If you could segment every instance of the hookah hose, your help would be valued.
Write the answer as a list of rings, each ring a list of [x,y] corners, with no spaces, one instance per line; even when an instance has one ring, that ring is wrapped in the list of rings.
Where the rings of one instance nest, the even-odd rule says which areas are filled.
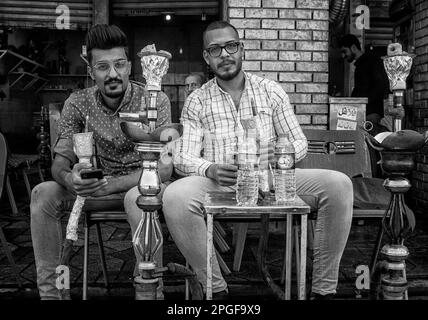
[[[66,230],[66,239],[73,240],[71,241],[76,241],[78,238],[77,232],[79,219],[85,202],[85,197],[80,196],[78,195],[74,203],[68,222]]]

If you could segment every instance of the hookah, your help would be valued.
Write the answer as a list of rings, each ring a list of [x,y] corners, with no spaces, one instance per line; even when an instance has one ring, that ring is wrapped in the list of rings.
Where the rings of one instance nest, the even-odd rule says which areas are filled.
[[[163,273],[168,271],[172,273],[184,275],[189,282],[193,300],[202,299],[202,290],[194,272],[183,266],[175,263],[168,263],[166,267],[158,267],[154,258],[163,245],[163,237],[158,212],[162,208],[161,189],[161,181],[158,171],[158,163],[166,144],[180,137],[182,129],[181,124],[169,124],[155,129],[158,113],[156,102],[158,93],[161,89],[162,78],[167,72],[169,65],[170,53],[162,50],[156,51],[155,44],[144,47],[138,54],[141,62],[143,76],[146,81],[146,88],[149,92],[149,101],[146,106],[144,95],[142,98],[139,113],[119,113],[120,125],[123,132],[135,144],[135,150],[139,153],[142,163],[142,171],[138,184],[139,196],[136,201],[138,208],[142,210],[142,217],[132,240],[133,246],[139,258],[138,269],[139,275],[134,278],[134,285],[136,289],[135,300],[156,300],[159,280]],[[147,118],[148,126],[144,123]]]
[[[377,237],[381,240],[384,232],[388,235],[390,242],[384,245],[381,250],[381,254],[385,259],[377,263],[372,271],[372,298],[382,298],[386,300],[408,300],[407,292],[408,284],[406,274],[406,259],[409,255],[409,250],[404,244],[405,240],[413,230],[415,226],[415,218],[413,212],[405,205],[404,195],[411,187],[410,181],[405,177],[411,173],[415,166],[415,156],[417,151],[425,145],[428,140],[428,134],[424,135],[412,130],[402,130],[401,123],[404,116],[403,99],[403,93],[406,88],[406,79],[410,71],[414,55],[402,51],[402,46],[398,43],[388,44],[387,55],[382,58],[390,83],[394,98],[394,103],[388,112],[393,118],[393,132],[381,132],[373,138],[370,134],[366,136],[367,141],[371,147],[380,152],[381,158],[381,168],[387,176],[383,184],[384,188],[391,193],[391,200],[382,220],[382,229]],[[377,253],[379,248],[375,248]]]

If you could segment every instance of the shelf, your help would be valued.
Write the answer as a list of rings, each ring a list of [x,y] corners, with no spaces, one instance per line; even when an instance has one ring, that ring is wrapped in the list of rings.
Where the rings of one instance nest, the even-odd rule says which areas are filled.
[[[40,91],[44,87],[48,80],[38,75],[38,69],[43,69],[43,70],[47,69],[46,66],[40,64],[34,61],[12,51],[8,50],[0,50],[0,60],[7,54],[18,60],[16,64],[9,70],[8,75],[16,75],[17,77],[10,85],[9,87],[12,88],[18,83],[23,80],[26,76],[31,78],[30,81],[22,85],[21,91],[26,90],[34,86],[41,81],[42,83],[36,90],[36,92]],[[32,67],[31,71],[19,71],[20,67],[24,62],[29,63]]]
[[[0,60],[5,54],[9,54],[20,60],[20,62],[9,71],[11,72],[19,66],[24,61],[29,63],[33,65],[34,67],[32,71],[33,73],[35,69],[39,68],[43,69],[47,69],[47,67],[36,62],[32,60],[14,52],[9,50],[0,50]]]

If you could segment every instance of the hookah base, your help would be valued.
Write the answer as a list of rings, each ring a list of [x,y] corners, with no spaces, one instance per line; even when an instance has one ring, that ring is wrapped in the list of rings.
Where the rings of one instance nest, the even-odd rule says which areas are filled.
[[[138,276],[134,278],[135,295],[135,300],[157,300],[157,288],[159,283],[159,279],[156,278],[152,279],[144,279],[140,276]]]
[[[384,278],[382,281],[381,285],[382,289],[382,296],[384,300],[405,300],[405,295],[404,297],[405,292],[408,288],[407,281],[403,278],[396,279]]]

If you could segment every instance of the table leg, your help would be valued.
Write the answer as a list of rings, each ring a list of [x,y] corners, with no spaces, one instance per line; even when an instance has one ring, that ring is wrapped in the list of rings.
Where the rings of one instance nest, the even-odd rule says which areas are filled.
[[[285,300],[290,300],[291,298],[291,281],[292,259],[292,223],[293,215],[289,214],[288,214],[286,218],[286,253],[285,251],[286,257],[286,267],[285,288]]]
[[[307,215],[302,213],[301,218],[301,235],[300,244],[301,242],[300,251],[301,249],[300,256],[300,264],[299,269],[300,267],[299,278],[300,276],[299,282],[299,286],[298,290],[299,300],[305,300],[306,298],[306,268],[307,246]]]
[[[209,213],[207,213],[207,273],[206,294],[206,300],[212,300],[212,267],[213,245],[213,215]]]

